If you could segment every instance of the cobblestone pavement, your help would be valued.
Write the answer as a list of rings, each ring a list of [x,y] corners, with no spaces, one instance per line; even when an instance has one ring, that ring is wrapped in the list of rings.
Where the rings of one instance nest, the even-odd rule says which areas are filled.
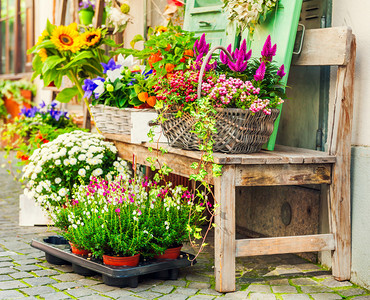
[[[46,262],[44,253],[29,246],[31,239],[37,236],[54,234],[53,228],[41,227],[18,227],[18,198],[22,190],[20,184],[13,181],[3,168],[0,169],[0,299],[45,299],[49,300],[58,299],[119,299],[132,300],[145,299],[178,300],[189,299],[193,300],[228,299],[260,299],[303,300],[307,299],[322,300],[347,299],[370,300],[370,292],[349,282],[336,282],[329,272],[294,255],[280,255],[237,259],[237,292],[223,294],[215,291],[214,286],[212,248],[206,253],[201,254],[196,265],[182,270],[177,281],[147,280],[140,283],[137,288],[117,288],[102,284],[101,276],[85,277],[73,273],[70,265],[56,266]],[[0,161],[4,159],[0,151]]]

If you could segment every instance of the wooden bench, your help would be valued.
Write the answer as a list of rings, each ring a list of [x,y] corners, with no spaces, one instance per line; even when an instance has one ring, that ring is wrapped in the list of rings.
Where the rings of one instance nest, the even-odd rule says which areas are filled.
[[[235,257],[332,250],[332,273],[337,280],[350,280],[351,256],[350,188],[350,165],[353,100],[353,90],[355,55],[355,39],[350,29],[344,27],[334,28],[307,30],[301,55],[294,59],[294,64],[303,66],[312,65],[338,65],[335,100],[333,106],[332,120],[329,126],[328,151],[324,152],[281,146],[277,145],[274,151],[262,151],[254,154],[234,155],[215,153],[215,162],[223,165],[221,177],[213,178],[208,176],[207,181],[215,186],[215,200],[219,205],[215,221],[215,266],[216,290],[220,292],[235,291]],[[300,236],[246,239],[236,239],[235,209],[235,186],[244,186],[305,185],[306,184],[328,184],[330,233]],[[200,153],[196,151],[187,151],[175,148],[167,147],[168,153],[159,158],[173,169],[173,173],[187,177],[194,171],[189,166],[200,158]],[[131,161],[134,153],[137,163],[148,165],[146,157],[154,155],[148,151],[149,144],[130,144],[128,137],[111,134],[105,134],[106,138],[113,141],[116,145],[122,158]]]

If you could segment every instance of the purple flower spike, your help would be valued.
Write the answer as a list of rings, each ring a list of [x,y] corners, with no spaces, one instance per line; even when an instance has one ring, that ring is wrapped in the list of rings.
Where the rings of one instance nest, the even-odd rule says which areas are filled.
[[[282,65],[281,66],[277,72],[277,75],[281,78],[283,78],[286,74],[284,68],[285,70],[284,64]]]
[[[266,62],[262,61],[259,67],[256,71],[255,76],[254,74],[254,79],[257,81],[262,81],[264,79],[265,73],[266,68],[265,63]]]
[[[205,36],[205,34],[203,34],[199,39],[195,41],[194,46],[194,53],[196,53],[203,56],[207,54],[209,50],[209,47],[210,45],[206,43]]]
[[[222,51],[220,53],[220,59],[223,64],[228,64],[229,60],[228,56]],[[229,44],[228,48],[227,46],[227,51],[230,53],[232,53],[231,48],[232,50],[232,44]]]
[[[264,44],[263,48],[261,52],[262,58],[263,61],[267,62],[271,62],[273,57],[276,55],[276,49],[277,47],[275,43],[271,48],[271,37],[269,34]]]

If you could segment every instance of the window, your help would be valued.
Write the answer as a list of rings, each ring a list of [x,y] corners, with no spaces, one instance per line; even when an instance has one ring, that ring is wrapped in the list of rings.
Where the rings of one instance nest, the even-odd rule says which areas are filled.
[[[34,0],[0,0],[0,70],[0,74],[20,74],[31,71],[31,57],[26,55],[26,50],[34,45],[34,19],[33,14]]]

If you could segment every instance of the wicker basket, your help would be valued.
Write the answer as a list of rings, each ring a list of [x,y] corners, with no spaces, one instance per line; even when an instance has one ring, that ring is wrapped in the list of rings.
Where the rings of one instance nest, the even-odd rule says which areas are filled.
[[[214,146],[213,150],[217,152],[234,153],[251,153],[260,151],[264,143],[267,142],[273,130],[275,121],[279,114],[279,109],[272,109],[271,115],[266,115],[261,111],[253,115],[250,111],[246,110],[230,108],[217,109],[218,113],[215,116],[216,122],[217,134],[213,136],[214,142]],[[196,134],[192,132],[193,126],[196,121],[189,113],[183,113],[181,118],[176,117],[176,108],[163,113],[166,120],[161,126],[164,134],[171,146],[189,150],[199,150],[200,141]]]
[[[131,132],[131,109],[122,109],[101,105],[91,106],[91,112],[94,118],[95,123],[101,132],[105,133],[124,134],[129,135]]]
[[[130,136],[132,143],[140,143],[149,141],[147,134],[150,129],[149,123],[157,118],[157,112],[153,109],[144,109],[128,108],[122,109],[101,105],[91,106],[91,111],[97,128],[103,133],[126,135]],[[157,128],[153,128],[154,137],[154,141],[167,142],[167,141],[161,132],[161,127]]]
[[[247,110],[232,108],[225,108],[223,109],[216,109],[218,114],[215,114],[217,134],[213,136],[214,143],[213,150],[217,152],[234,153],[251,153],[260,151],[262,147],[268,140],[274,129],[274,123],[279,114],[279,109],[272,109],[270,115],[266,115],[261,111],[254,114]],[[161,125],[165,136],[171,146],[189,150],[199,150],[199,146],[201,142],[195,133],[192,133],[194,125],[196,121],[189,113],[184,112],[180,118],[176,118],[177,107],[172,107],[163,113],[166,121]],[[212,48],[204,59],[200,71],[197,92],[198,100],[201,96],[201,88],[203,76],[207,63],[211,57],[212,53],[218,49],[223,50],[230,60],[233,61],[231,54],[223,46],[217,46]]]

